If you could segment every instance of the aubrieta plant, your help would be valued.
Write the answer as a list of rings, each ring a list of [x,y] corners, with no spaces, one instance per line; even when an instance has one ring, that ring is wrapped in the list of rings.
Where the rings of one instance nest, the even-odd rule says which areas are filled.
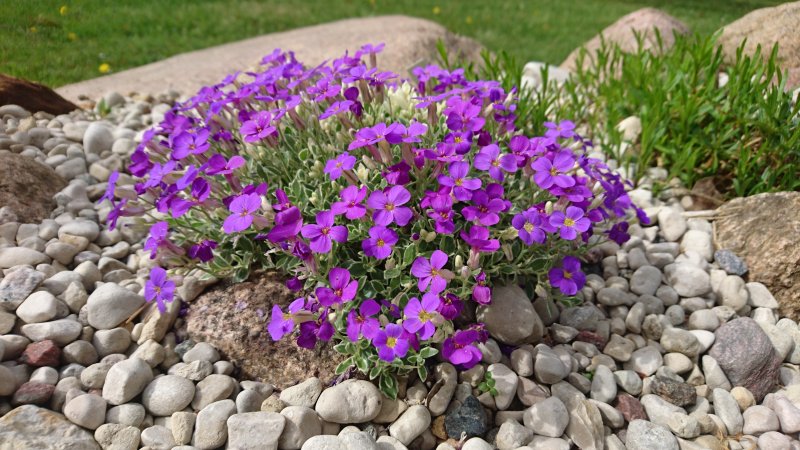
[[[489,337],[482,323],[469,323],[476,305],[490,304],[492,284],[523,282],[560,297],[574,296],[586,282],[577,257],[602,238],[627,241],[627,219],[645,216],[630,203],[623,181],[600,161],[586,157],[590,143],[578,137],[571,122],[547,123],[545,136],[528,137],[515,132],[514,92],[505,92],[496,81],[466,81],[461,70],[446,71],[435,66],[414,69],[415,82],[376,69],[376,55],[383,47],[367,45],[355,53],[310,69],[299,63],[292,54],[277,50],[263,59],[260,72],[232,75],[175,108],[156,129],[148,131],[127,169],[141,180],[132,188],[117,187],[112,177],[105,197],[114,203],[109,219],[112,228],[119,216],[150,216],[153,220],[145,247],[160,265],[180,274],[193,267],[236,280],[246,279],[250,270],[273,269],[288,274],[287,287],[297,292],[297,299],[285,307],[273,306],[266,328],[275,341],[292,335],[300,347],[312,348],[320,341],[334,341],[336,350],[348,356],[336,371],[343,374],[353,366],[378,383],[385,395],[396,397],[396,375],[417,371],[422,380],[427,377],[426,360],[437,355],[463,369],[476,365],[483,356],[476,345]],[[162,305],[171,299],[174,285],[157,266],[145,290],[147,299]]]

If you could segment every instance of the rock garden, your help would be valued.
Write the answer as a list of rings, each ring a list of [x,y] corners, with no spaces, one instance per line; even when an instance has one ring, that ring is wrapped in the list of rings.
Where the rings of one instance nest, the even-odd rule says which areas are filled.
[[[521,65],[434,26],[415,44],[366,41],[313,54],[266,47],[248,67],[232,67],[212,82],[147,92],[105,88],[176,69],[163,64],[109,77],[77,86],[90,96],[66,100],[42,85],[0,77],[0,407],[0,450],[56,449],[509,450],[800,449],[800,128],[798,36],[782,33],[800,20],[800,2],[753,12],[708,39],[695,36],[678,20],[650,8],[625,16],[556,67],[534,62]],[[443,53],[435,60],[436,32]]]

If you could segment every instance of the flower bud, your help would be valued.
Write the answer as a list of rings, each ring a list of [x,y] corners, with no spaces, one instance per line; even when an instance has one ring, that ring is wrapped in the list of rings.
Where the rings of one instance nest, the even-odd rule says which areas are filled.
[[[505,240],[513,240],[517,238],[519,234],[517,229],[513,227],[509,227],[501,232],[500,239]]]
[[[355,176],[356,175],[359,181],[366,184],[368,180],[369,175],[369,171],[364,165],[360,165],[356,168],[355,172]]]
[[[502,250],[505,256],[508,261],[512,261],[513,259],[513,255],[512,250],[510,245],[506,243],[505,243],[501,245]]]
[[[463,257],[459,254],[458,256],[457,254],[454,260],[454,268],[456,271],[460,271],[464,265]]]
[[[469,267],[467,266],[463,266],[459,269],[458,269],[460,277],[465,281],[469,279],[470,275],[471,272]]]
[[[424,237],[425,241],[429,243],[436,239],[437,235],[437,233],[435,232],[429,232],[425,238]]]
[[[545,205],[545,213],[549,215],[553,213],[554,209],[554,205],[552,201],[548,201]]]

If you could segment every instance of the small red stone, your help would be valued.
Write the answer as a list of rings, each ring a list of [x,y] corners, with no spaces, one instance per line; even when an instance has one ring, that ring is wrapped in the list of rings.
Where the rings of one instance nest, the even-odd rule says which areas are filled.
[[[602,352],[607,342],[608,341],[598,334],[590,331],[585,330],[579,332],[576,336],[574,340],[594,344],[598,350]]]
[[[616,409],[621,412],[626,421],[630,422],[637,419],[647,420],[647,415],[640,401],[631,395],[624,393],[620,393],[616,399]]]
[[[25,382],[14,394],[12,400],[12,404],[16,406],[26,404],[42,405],[47,403],[50,399],[55,389],[55,386],[47,384],[35,382]]]
[[[43,340],[45,341],[35,342],[28,345],[19,359],[19,362],[25,364],[36,367],[48,366],[57,367],[59,364],[62,351],[53,340]]]

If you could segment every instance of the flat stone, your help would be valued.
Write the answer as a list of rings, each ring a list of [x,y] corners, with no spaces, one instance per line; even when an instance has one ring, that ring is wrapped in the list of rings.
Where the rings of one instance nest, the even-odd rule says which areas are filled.
[[[231,399],[226,399],[209,404],[198,413],[195,426],[195,430],[192,441],[192,445],[200,450],[211,450],[220,447],[226,442],[228,435],[227,421],[229,417],[235,414],[236,410],[235,404]]]
[[[715,333],[716,339],[708,354],[715,359],[722,369],[730,382],[735,386],[744,386],[752,392],[757,401],[761,400],[767,393],[771,391],[777,379],[778,371],[781,361],[775,353],[772,343],[769,338],[755,321],[749,318],[742,317],[733,320],[721,326]]]
[[[100,450],[100,446],[96,442],[91,433],[70,422],[62,415],[43,408],[31,405],[23,405],[9,412],[0,418],[0,443],[13,443],[13,447],[5,448],[16,450],[39,450],[43,449],[64,450]]]
[[[214,84],[233,71],[249,70],[274,48],[291,49],[296,52],[298,60],[312,68],[323,61],[341,57],[348,49],[351,53],[367,42],[381,42],[387,44],[384,52],[379,55],[378,62],[382,70],[389,70],[407,76],[412,67],[429,65],[438,62],[435,43],[441,39],[452,55],[460,54],[470,61],[480,61],[480,45],[473,40],[452,34],[444,27],[432,21],[399,15],[348,19],[281,32],[268,34],[236,42],[178,55],[151,64],[89,80],[59,87],[57,92],[68,99],[77,99],[82,94],[98,100],[108,91],[131,92],[153,92],[154,87],[188,93],[197,91],[204,86]],[[195,76],[187,77],[182,67],[194,67]]]
[[[120,405],[128,402],[141,393],[145,388],[153,379],[153,374],[149,365],[144,361],[138,358],[133,358],[121,361],[113,365],[107,374],[102,393],[103,398],[113,405]]]
[[[371,382],[360,380],[347,380],[323,391],[317,400],[315,408],[320,417],[325,421],[342,424],[361,423],[367,422],[375,418],[381,410],[382,399],[380,391]]]
[[[0,281],[0,307],[8,311],[14,311],[39,285],[44,279],[44,275],[36,270],[26,267],[21,267],[7,275]]]
[[[425,406],[417,405],[413,405],[408,408],[393,424],[389,426],[389,431],[390,435],[407,446],[425,431],[430,426],[431,420],[431,414]]]
[[[284,428],[286,420],[284,416],[278,413],[264,412],[248,412],[250,413],[235,414],[229,417],[227,421],[228,447],[234,449],[240,449],[244,450],[253,449],[274,450],[278,450],[278,442]]]
[[[20,362],[35,367],[49,366],[56,367],[59,365],[62,351],[55,342],[51,340],[43,340],[45,341],[34,342],[28,345],[20,358]]]
[[[492,289],[492,303],[478,307],[476,313],[478,321],[484,323],[488,332],[497,340],[509,345],[516,345],[524,343],[538,343],[544,332],[544,325],[535,310],[531,301],[522,289],[517,286],[497,286]]]
[[[105,283],[96,289],[89,297],[87,302],[88,312],[88,320],[90,325],[97,329],[110,329],[114,328],[127,319],[146,302],[143,297],[114,283]]]
[[[21,328],[21,333],[31,340],[35,342],[47,340],[51,340],[60,346],[64,346],[72,342],[78,338],[81,333],[83,328],[79,321],[68,319],[62,319],[54,321],[23,325]]]
[[[141,432],[138,428],[117,424],[103,424],[95,431],[94,436],[95,440],[105,449],[126,450],[137,450],[139,447]]]
[[[314,410],[308,407],[302,406],[288,406],[282,410],[280,414],[285,417],[285,425],[278,444],[279,448],[287,450],[300,449],[307,440],[312,437],[321,434],[322,426],[320,419]]]
[[[550,397],[533,405],[524,412],[523,419],[525,426],[533,430],[536,434],[556,438],[561,436],[569,423],[570,416],[563,402],[556,397]]]
[[[191,403],[195,393],[195,385],[189,380],[180,376],[170,375],[166,375],[157,377],[147,385],[142,393],[142,403],[149,413],[155,416],[169,416],[176,412],[184,409]]]
[[[228,398],[236,387],[236,383],[234,379],[229,376],[220,374],[211,374],[197,384],[193,399],[191,402],[192,408],[196,410],[201,410],[210,404]]]
[[[456,439],[460,439],[463,433],[468,437],[483,436],[488,429],[488,418],[484,409],[475,396],[469,395],[458,408],[448,413],[445,419],[445,427],[448,437]]]
[[[627,450],[679,450],[678,441],[667,428],[652,423],[645,420],[634,420],[628,426],[627,433],[626,446]]]
[[[64,410],[64,414],[70,421],[87,429],[94,430],[103,424],[105,418],[107,403],[102,397],[92,394],[85,394],[77,397],[66,403]]]

